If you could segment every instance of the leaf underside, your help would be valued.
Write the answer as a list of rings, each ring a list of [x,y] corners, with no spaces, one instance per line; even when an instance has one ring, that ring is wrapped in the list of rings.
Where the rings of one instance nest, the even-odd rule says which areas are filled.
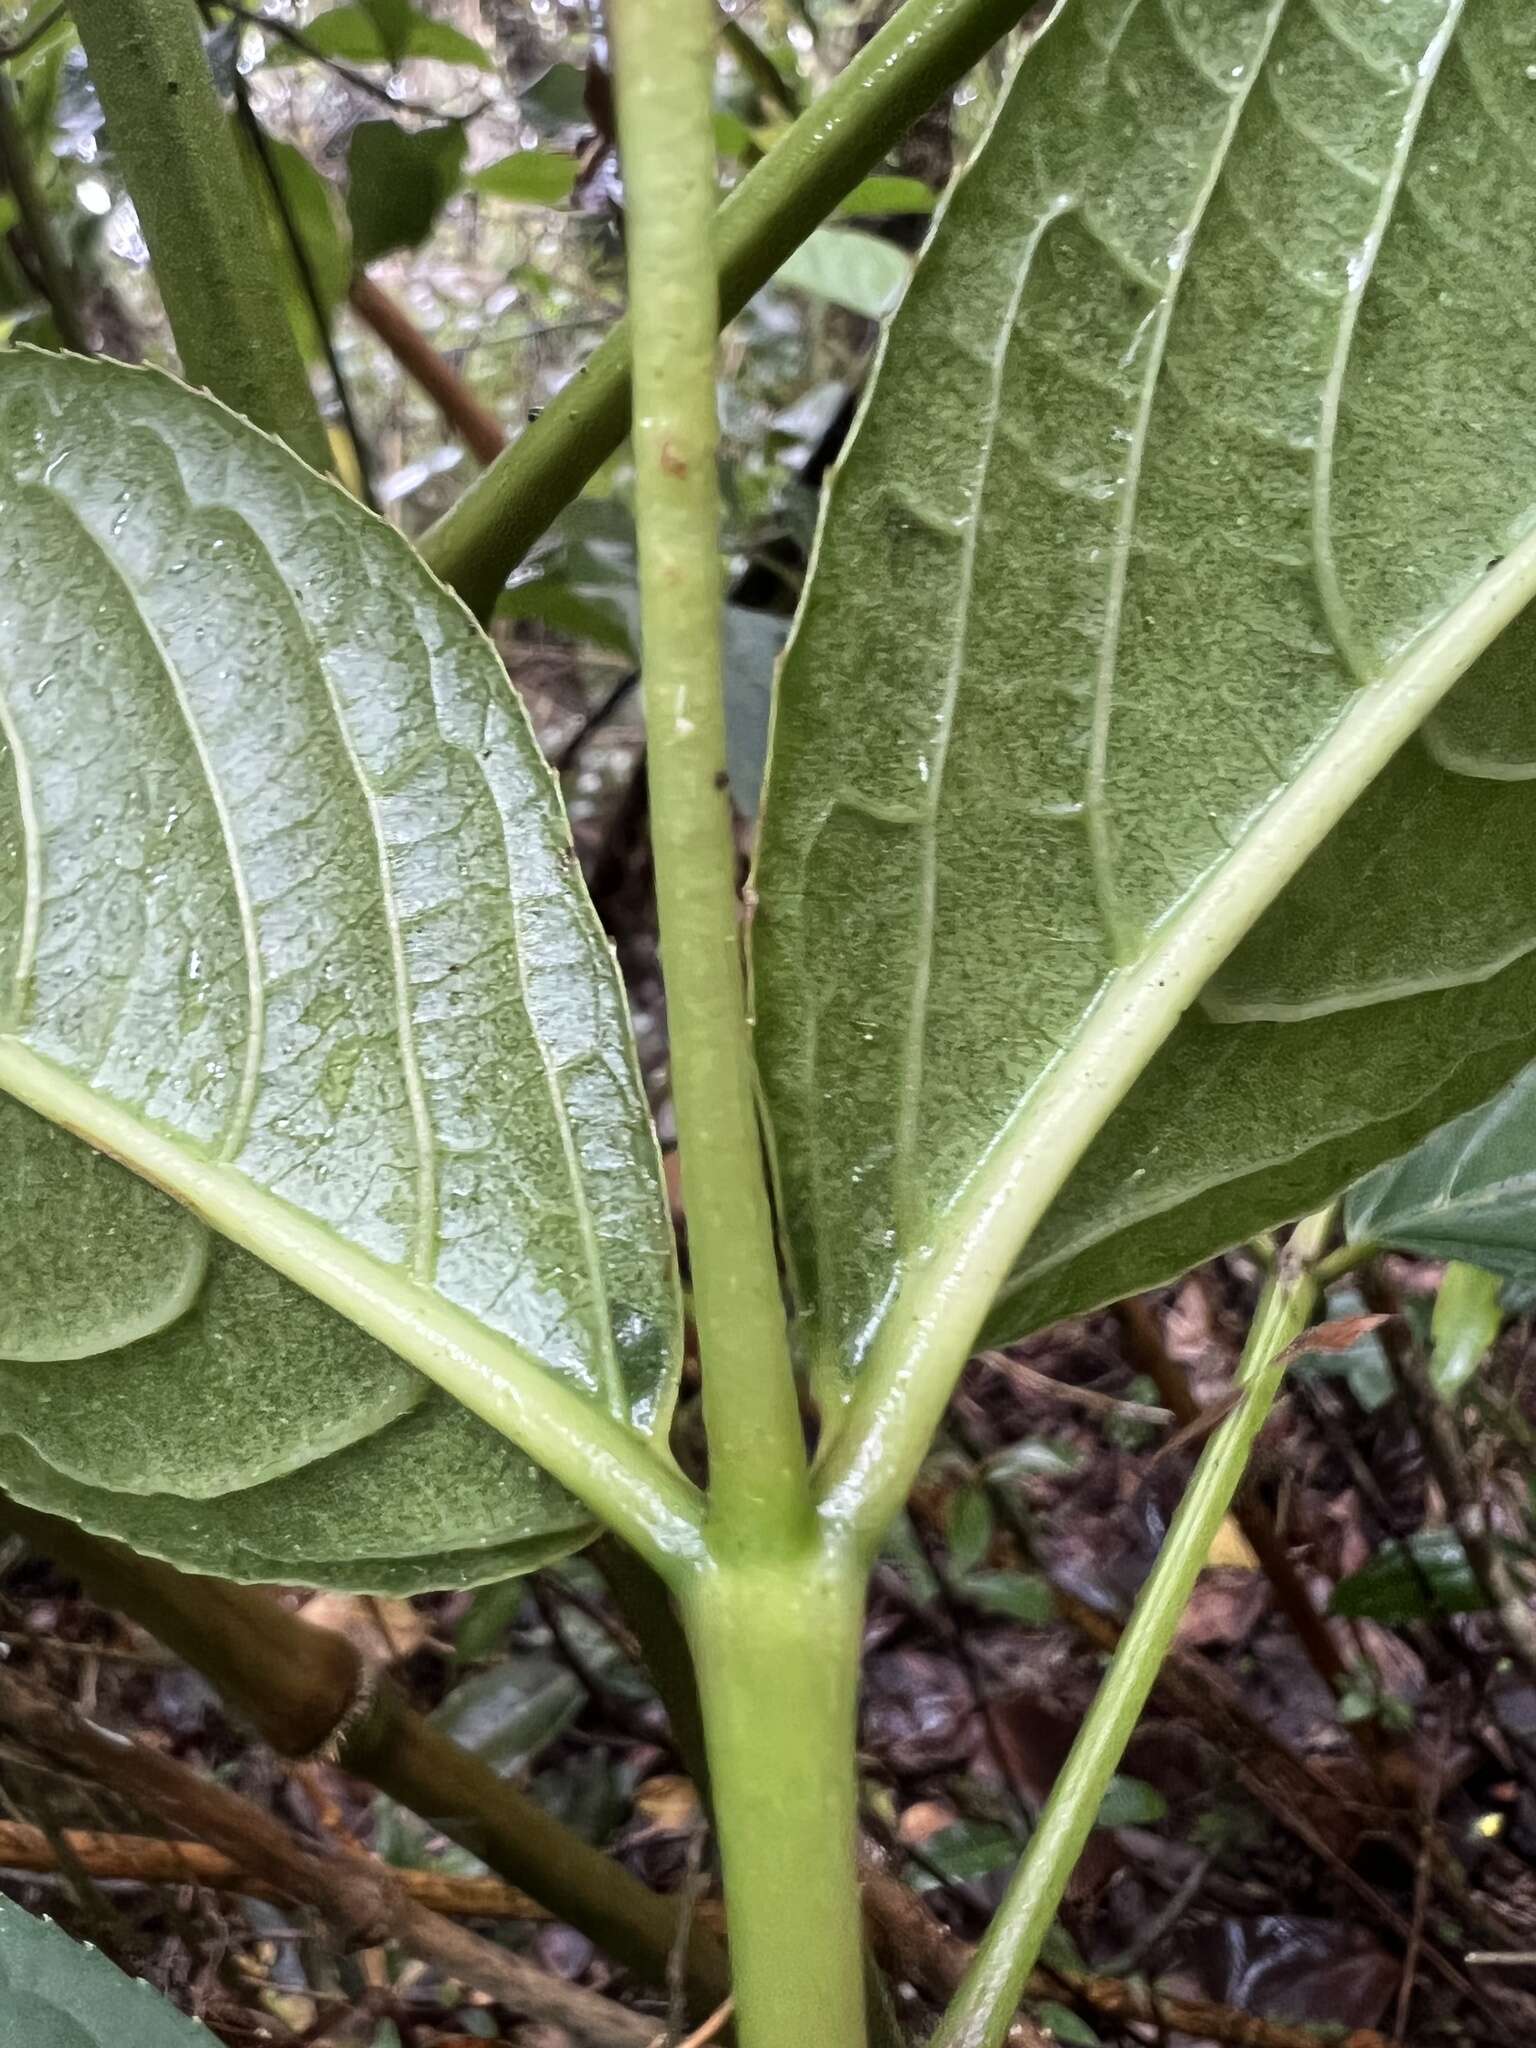
[[[441,1309],[472,1318],[491,1371],[551,1376],[643,1436],[665,1427],[680,1344],[670,1230],[621,992],[578,876],[553,785],[493,650],[402,540],[245,423],[162,376],[13,352],[0,364],[0,1085],[26,1096],[40,1073],[87,1107],[70,1120],[90,1139],[94,1105],[116,1116],[114,1152],[181,1191],[181,1165],[232,1214],[302,1219],[320,1248],[311,1263],[407,1286],[428,1321]],[[566,1550],[590,1533],[585,1512],[523,1453],[269,1260],[260,1223],[235,1244],[23,1102],[0,1099],[0,1488],[176,1562],[242,1579],[295,1578],[382,1591],[476,1582]]]
[[[869,408],[829,495],[811,587],[784,667],[768,782],[753,940],[758,1046],[795,1280],[824,1393],[835,1399],[882,1336],[901,1279],[960,1240],[981,1169],[1016,1145],[1084,1029],[1110,1030],[1122,972],[1160,958],[1280,795],[1325,757],[1350,707],[1479,592],[1536,521],[1536,301],[1517,255],[1536,241],[1536,18],[1524,0],[1073,0],[1030,52],[977,164],[959,184],[890,332]],[[1082,1157],[991,1312],[990,1341],[1154,1283],[1319,1200],[1498,1087],[1536,1048],[1536,620],[1525,615],[1494,641],[1335,828],[1223,966]]]

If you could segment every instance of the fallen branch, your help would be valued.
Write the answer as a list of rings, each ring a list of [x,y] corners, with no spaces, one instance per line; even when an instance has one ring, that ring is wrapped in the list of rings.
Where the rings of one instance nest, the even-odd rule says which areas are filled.
[[[141,1744],[97,1727],[58,1698],[0,1670],[0,1725],[30,1748],[220,1850],[282,1895],[312,1909],[339,1942],[350,1948],[396,1944],[433,1965],[447,1977],[485,1992],[520,2015],[560,2026],[585,2048],[651,2048],[652,2023],[589,1990],[558,1980],[421,1905],[386,1866],[362,1852],[320,1856],[303,1847],[271,1816],[238,1794]]]
[[[93,1880],[131,1882],[146,1885],[190,1885],[262,1898],[280,1895],[280,1888],[252,1871],[238,1855],[226,1854],[201,1842],[171,1840],[152,1836],[63,1829],[53,1839],[40,1828],[21,1822],[0,1821],[0,1870],[33,1874],[63,1874],[66,1858]],[[413,1900],[432,1911],[452,1917],[544,1921],[553,1918],[548,1909],[517,1888],[498,1879],[453,1875],[425,1870],[401,1869],[392,1872],[393,1879]]]

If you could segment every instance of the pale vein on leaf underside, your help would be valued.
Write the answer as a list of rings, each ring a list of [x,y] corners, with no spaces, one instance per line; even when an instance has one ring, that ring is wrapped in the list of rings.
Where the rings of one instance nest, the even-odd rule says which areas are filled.
[[[345,712],[324,659],[276,562],[273,569],[314,654],[314,667],[326,695],[333,722],[366,809],[376,850],[381,912],[388,942],[395,996],[399,1053],[416,1150],[416,1213],[411,1260],[412,1277],[423,1284],[432,1283],[439,1239],[439,1221],[436,1164],[436,1136],[430,1117],[415,1038],[411,983],[387,840],[374,781],[356,748]],[[261,536],[256,535],[257,544],[272,559]]]
[[[1381,665],[1369,661],[1341,586],[1332,543],[1332,468],[1342,391],[1359,314],[1386,234],[1395,213],[1419,127],[1442,62],[1459,25],[1466,0],[1447,0],[1445,17],[1418,63],[1390,165],[1382,182],[1378,207],[1359,251],[1350,264],[1334,354],[1324,383],[1313,475],[1313,574],[1322,610],[1339,653],[1358,682],[1370,681]]]
[[[530,999],[516,892],[512,885],[512,857],[503,818],[503,848],[507,858],[507,897],[514,928],[512,951],[518,978],[519,994],[549,1096],[580,1233],[585,1262],[596,1308],[596,1340],[601,1383],[610,1411],[622,1421],[631,1413],[615,1341],[600,1243],[581,1168],[581,1162],[565,1099]],[[476,755],[473,760],[498,818],[503,817],[482,760]],[[582,930],[583,950],[591,958],[590,933]]]
[[[247,1019],[239,1088],[220,1149],[220,1158],[230,1160],[243,1143],[256,1098],[265,1039],[265,1000],[255,911],[239,851],[233,817],[219,776],[183,687],[180,672],[143,606],[126,569],[98,538],[62,492],[42,484],[81,537],[83,543],[127,599],[158,662],[193,751],[217,819],[238,916],[246,975]],[[180,477],[174,451],[166,447],[174,471]],[[192,510],[183,493],[183,505]]]
[[[1245,108],[1260,78],[1287,0],[1273,0],[1259,47],[1251,59],[1240,91],[1231,94],[1227,119],[1213,147],[1210,166],[1181,232],[1186,255],[1170,267],[1155,313],[1121,489],[1094,688],[1084,806],[1084,818],[1101,918],[1115,958],[1122,961],[1135,957],[1145,936],[1139,926],[1129,929],[1117,899],[1111,825],[1106,794],[1110,726],[1131,554],[1139,506],[1139,489],[1172,318],[1199,226],[1218,187]],[[1199,76],[1210,81],[1202,66],[1193,66]]]
[[[1052,222],[1071,207],[1066,203],[1042,216],[1028,239],[1009,293],[988,367],[989,383],[972,481],[969,511],[962,532],[951,651],[937,723],[937,739],[927,768],[932,790],[920,825],[921,851],[916,962],[908,1016],[896,1142],[897,1200],[904,1213],[898,1219],[898,1239],[919,1242],[919,1185],[911,1166],[916,1150],[937,903],[939,798],[968,645],[971,601],[987,478],[996,442],[1007,361],[1035,253]]]
[[[13,765],[23,849],[23,907],[10,1004],[0,1016],[0,1028],[19,1029],[24,1014],[25,994],[34,968],[39,936],[42,886],[41,877],[41,844],[29,763],[4,688],[0,686],[0,738],[8,748]]]

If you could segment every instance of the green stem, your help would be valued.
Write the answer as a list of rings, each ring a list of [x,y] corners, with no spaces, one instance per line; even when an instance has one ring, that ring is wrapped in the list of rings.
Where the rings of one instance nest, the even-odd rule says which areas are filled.
[[[72,268],[38,180],[30,148],[22,128],[15,89],[9,76],[0,70],[0,179],[12,194],[60,340],[65,348],[84,355],[93,353],[79,314]]]
[[[1284,1378],[1289,1347],[1307,1326],[1319,1293],[1312,1265],[1328,1240],[1332,1208],[1299,1223],[1261,1297],[1238,1374],[1245,1396],[1210,1441],[1183,1499],[1129,1624],[990,1928],[929,2048],[1000,2048],[1107,1788],[1172,1644],[1174,1633]]]
[[[1369,1239],[1345,1243],[1320,1260],[1315,1267],[1315,1276],[1320,1287],[1326,1288],[1335,1281],[1369,1264],[1384,1248],[1377,1243]]]
[[[236,133],[221,104],[203,48],[195,0],[72,0],[75,21],[103,108],[112,145],[138,213],[186,378],[283,440],[316,469],[330,469],[329,445],[292,327],[269,229],[239,155]]]
[[[721,322],[733,318],[807,236],[885,155],[902,133],[1018,22],[1029,0],[908,0],[721,205],[714,226]],[[630,329],[621,321],[556,398],[425,537],[421,547],[430,565],[483,618],[513,567],[624,439],[630,424]]]
[[[775,108],[793,118],[801,112],[800,95],[793,83],[781,74],[773,59],[735,18],[722,11],[720,17],[720,35],[726,51],[751,81],[760,98],[769,109]]]
[[[863,1945],[856,1860],[855,1717],[862,1606],[862,1571],[831,1549],[778,1564],[721,1568],[699,1574],[683,1593],[683,1612],[699,1679],[725,1885],[739,2048],[863,2048],[865,2033]]]
[[[635,414],[634,455],[645,707],[659,922],[670,1025],[671,1068],[710,1454],[710,1526],[716,1553],[804,1541],[811,1524],[809,1487],[758,1131],[739,939],[734,830],[725,766],[715,367],[717,294],[709,247],[713,208],[713,12],[708,0],[616,0],[611,16],[619,139],[626,186]]]

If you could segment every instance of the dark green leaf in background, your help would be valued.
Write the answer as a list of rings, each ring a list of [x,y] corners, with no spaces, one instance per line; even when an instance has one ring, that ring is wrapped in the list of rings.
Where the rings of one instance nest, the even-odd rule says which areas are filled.
[[[1481,1611],[1489,1601],[1469,1562],[1459,1538],[1448,1528],[1417,1531],[1407,1542],[1386,1542],[1363,1567],[1338,1582],[1329,1604],[1334,1615],[1367,1618],[1393,1626],[1434,1615]]]
[[[214,2038],[205,2028],[181,2015],[143,1981],[127,1977],[94,1948],[75,1942],[51,1921],[35,1918],[0,1895],[0,2041],[8,2048],[209,2048]]]
[[[409,131],[390,120],[362,122],[352,132],[348,147],[347,207],[352,229],[353,261],[362,269],[395,250],[416,248],[428,237],[443,206],[458,187],[466,146],[464,131],[457,123]]]

